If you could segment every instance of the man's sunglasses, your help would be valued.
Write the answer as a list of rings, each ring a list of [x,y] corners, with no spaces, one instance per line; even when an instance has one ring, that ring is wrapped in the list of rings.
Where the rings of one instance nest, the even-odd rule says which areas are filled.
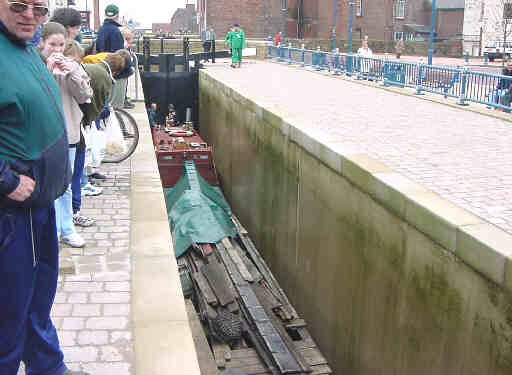
[[[31,9],[32,7],[34,16],[39,17],[45,16],[47,15],[49,11],[48,7],[40,5],[36,5],[28,4],[20,2],[8,2],[10,11],[14,13],[22,13],[26,12],[30,7]]]

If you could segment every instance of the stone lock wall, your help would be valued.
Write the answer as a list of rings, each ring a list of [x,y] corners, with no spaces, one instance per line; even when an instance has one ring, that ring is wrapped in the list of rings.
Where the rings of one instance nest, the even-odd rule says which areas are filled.
[[[365,155],[343,156],[334,146],[302,131],[294,125],[294,118],[256,102],[218,81],[206,71],[200,71],[200,119],[202,136],[214,147],[217,169],[227,198],[298,310],[307,321],[312,332],[337,374],[386,375],[480,374],[507,375],[512,374],[512,266],[498,247],[503,235],[499,233],[486,239],[480,237],[479,225],[471,225],[472,231],[461,225],[476,219],[453,206],[440,210],[435,198],[414,183],[402,184],[402,179],[379,162]]]

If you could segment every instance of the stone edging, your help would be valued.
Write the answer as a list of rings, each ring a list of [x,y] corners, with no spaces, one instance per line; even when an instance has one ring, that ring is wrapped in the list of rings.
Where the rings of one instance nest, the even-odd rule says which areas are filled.
[[[167,217],[167,212],[148,122],[143,103],[138,103],[138,111],[133,114],[139,125],[140,136],[139,145],[131,160],[132,172],[131,218],[132,222],[131,240],[132,272],[132,321],[134,337],[136,368],[135,374],[146,374],[171,375],[177,374],[200,375],[199,365],[186,310]]]
[[[200,83],[214,84],[234,100],[239,102],[300,146],[369,195],[383,206],[450,251],[475,270],[512,293],[512,235],[452,203],[393,170],[378,160],[366,154],[354,153],[350,150],[344,150],[341,144],[334,142],[323,142],[318,139],[318,135],[310,130],[302,130],[295,126],[300,121],[289,114],[283,113],[276,108],[269,108],[268,104],[253,101],[208,75],[204,69],[200,74]]]

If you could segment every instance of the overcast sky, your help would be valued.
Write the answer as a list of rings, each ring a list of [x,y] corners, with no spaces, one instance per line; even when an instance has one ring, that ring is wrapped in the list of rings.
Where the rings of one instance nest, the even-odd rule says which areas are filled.
[[[100,0],[100,17],[103,18],[104,10],[108,4],[116,4],[120,9],[120,14],[128,19],[133,19],[141,23],[143,27],[150,28],[152,23],[169,22],[176,9],[185,7],[186,3],[195,3],[195,0],[112,0]],[[80,10],[85,10],[87,1],[88,10],[92,10],[93,0],[76,0],[77,8]]]

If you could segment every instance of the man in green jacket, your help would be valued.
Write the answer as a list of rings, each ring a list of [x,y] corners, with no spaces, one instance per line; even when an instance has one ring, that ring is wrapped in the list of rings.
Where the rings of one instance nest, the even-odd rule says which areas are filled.
[[[231,66],[234,68],[238,67],[239,68],[241,67],[242,55],[242,51],[245,46],[245,35],[243,30],[241,29],[239,24],[234,24],[232,29],[226,36],[225,40],[230,44],[232,51],[232,62]]]
[[[58,270],[58,247],[55,217],[54,200],[64,192],[70,181],[71,173],[68,154],[68,142],[61,98],[58,85],[29,42],[48,14],[48,0],[25,0],[21,2],[0,0],[0,102],[0,375],[17,375],[20,361],[24,361],[27,374],[50,375],[86,374],[67,369],[50,314],[57,288]]]

